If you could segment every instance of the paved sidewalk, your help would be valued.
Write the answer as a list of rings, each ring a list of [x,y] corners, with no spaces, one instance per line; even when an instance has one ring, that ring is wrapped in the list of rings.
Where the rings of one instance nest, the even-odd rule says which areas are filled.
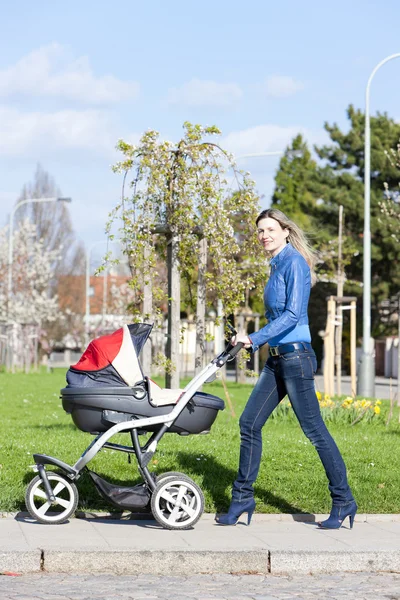
[[[131,575],[150,573],[154,575],[191,575],[197,573],[226,573],[293,574],[352,572],[400,572],[400,515],[357,515],[352,531],[346,527],[335,531],[319,530],[313,521],[322,519],[327,515],[255,515],[250,527],[240,523],[234,527],[223,527],[215,524],[213,515],[205,514],[191,531],[170,531],[163,529],[153,520],[110,519],[106,516],[80,519],[74,518],[62,525],[40,525],[23,514],[0,518],[0,574],[9,571],[19,573],[105,573]]]

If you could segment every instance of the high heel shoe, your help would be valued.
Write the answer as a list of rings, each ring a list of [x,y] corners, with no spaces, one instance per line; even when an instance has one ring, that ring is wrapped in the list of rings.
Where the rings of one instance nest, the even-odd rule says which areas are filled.
[[[356,514],[358,508],[356,503],[357,502],[353,501],[346,505],[333,505],[329,518],[327,520],[318,523],[318,528],[329,529],[339,529],[343,524],[345,519],[349,516],[350,528],[351,530],[353,528],[354,518]]]
[[[247,513],[248,518],[247,521],[247,525],[251,525],[250,524],[255,508],[256,504],[254,498],[252,498],[246,501],[238,502],[232,501],[230,505],[228,513],[215,518],[216,522],[221,525],[235,525],[240,517],[243,513]]]

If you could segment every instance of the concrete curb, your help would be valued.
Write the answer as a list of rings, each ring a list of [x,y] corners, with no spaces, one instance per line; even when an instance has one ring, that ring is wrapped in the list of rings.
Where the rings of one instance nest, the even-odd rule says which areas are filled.
[[[41,550],[36,551],[0,553],[0,572],[13,571],[22,574],[43,572],[47,573],[137,575],[142,574],[165,575],[173,574],[179,576],[201,574],[231,573],[236,574],[290,575],[355,572],[400,572],[400,551],[380,552],[360,552],[348,550],[341,552],[263,550],[251,551],[156,551],[152,550],[134,551],[85,551]]]
[[[93,574],[106,573],[122,575],[137,575],[142,574],[165,575],[181,575],[226,573],[269,574],[269,554],[268,550],[260,551],[163,551],[145,550],[147,551],[97,552],[76,552],[50,551],[45,553],[43,570],[49,573],[85,573],[89,572]]]
[[[14,515],[3,513],[0,522],[0,574],[7,571],[19,573],[117,574],[126,575],[146,574],[163,575],[183,575],[219,573],[290,575],[294,574],[360,572],[400,572],[400,515],[357,515],[355,526],[351,531],[347,523],[339,530],[326,530],[316,527],[315,522],[327,515],[257,515],[248,528],[242,519],[236,527],[222,527],[215,524],[213,514],[205,514],[192,530],[168,530],[161,527],[148,514],[147,519],[133,520],[130,513],[116,517],[108,513],[87,514],[87,518],[74,518],[61,525],[42,525],[20,513]]]
[[[0,551],[0,575],[5,572],[10,571],[20,574],[33,573],[42,571],[42,552],[39,548],[35,550],[19,551]]]
[[[371,573],[372,572],[400,572],[400,551],[378,552],[359,552],[355,551],[333,552],[325,552],[271,551],[270,562],[270,573],[277,575],[292,575],[326,573],[361,572]]]

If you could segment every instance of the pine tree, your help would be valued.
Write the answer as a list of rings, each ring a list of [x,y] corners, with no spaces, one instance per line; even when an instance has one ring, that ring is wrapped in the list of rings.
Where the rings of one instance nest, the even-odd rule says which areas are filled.
[[[313,215],[316,209],[316,196],[314,192],[317,170],[317,163],[311,158],[311,153],[301,134],[299,134],[293,140],[290,146],[288,146],[281,160],[275,179],[276,185],[272,199],[272,206],[278,208],[305,230],[309,232],[313,230]]]
[[[339,205],[343,205],[345,216],[345,234],[357,248],[347,269],[348,278],[361,284],[363,277],[363,263],[362,259],[363,245],[364,201],[364,138],[365,116],[363,112],[350,105],[347,112],[351,127],[347,133],[343,133],[336,124],[332,125],[325,123],[325,127],[333,143],[316,149],[318,156],[325,163],[318,169],[318,194],[321,200],[317,215],[320,227],[335,236],[337,231],[337,215]],[[393,236],[388,223],[382,223],[382,214],[380,206],[384,197],[386,181],[389,190],[395,190],[398,184],[398,170],[388,157],[388,153],[397,148],[400,137],[400,125],[386,114],[377,113],[371,120],[371,244],[372,266],[373,326],[375,334],[381,332],[378,308],[379,302],[388,299],[398,291],[400,284],[400,249]],[[361,286],[347,291],[361,295]]]

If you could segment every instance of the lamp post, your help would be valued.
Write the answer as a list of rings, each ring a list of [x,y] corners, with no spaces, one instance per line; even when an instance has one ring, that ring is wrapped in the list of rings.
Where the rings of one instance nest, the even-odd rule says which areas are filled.
[[[235,157],[236,159],[247,158],[253,158],[271,156],[279,156],[284,154],[284,151],[280,150],[281,151],[271,151],[259,153],[252,153],[240,155]]]
[[[52,197],[48,198],[35,198],[25,199],[17,203],[13,208],[10,214],[9,221],[9,234],[8,257],[8,308],[11,300],[12,288],[12,275],[13,253],[13,222],[14,216],[17,210],[23,205],[30,203],[57,202],[71,202],[71,198],[57,197]]]
[[[99,245],[106,243],[118,243],[121,241],[118,239],[114,240],[103,240],[97,241],[91,244],[88,248],[86,254],[86,273],[85,296],[85,345],[87,346],[89,342],[89,329],[90,307],[90,298],[89,294],[90,286],[90,273],[91,253],[94,248]],[[107,269],[104,276],[103,304],[103,320],[105,316],[106,288]]]
[[[371,341],[371,243],[370,220],[370,104],[370,88],[372,80],[377,71],[386,63],[396,58],[400,58],[400,52],[387,57],[377,64],[371,73],[366,86],[365,109],[365,128],[364,151],[365,166],[364,167],[364,223],[363,246],[364,257],[363,262],[363,344],[357,384],[357,394],[369,397],[374,397],[375,379],[375,363],[373,349]]]

